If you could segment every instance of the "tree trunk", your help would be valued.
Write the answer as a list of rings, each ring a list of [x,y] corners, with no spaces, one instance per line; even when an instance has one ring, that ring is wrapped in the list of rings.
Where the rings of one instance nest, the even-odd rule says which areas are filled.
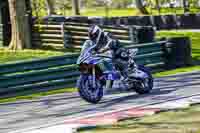
[[[158,11],[159,15],[161,11],[160,4],[159,0],[154,1],[156,2],[156,7]]]
[[[80,15],[79,6],[79,0],[72,0],[72,5],[73,15]]]
[[[54,0],[46,0],[47,7],[48,13],[48,15],[51,15],[56,14],[54,3]]]
[[[9,49],[16,50],[20,50],[26,48],[31,48],[30,28],[29,21],[29,17],[26,13],[26,0],[8,0],[9,2],[9,8],[10,14],[11,26],[12,32],[11,37],[11,41],[9,45]]]
[[[144,2],[144,0],[135,0],[137,9],[143,14],[144,14],[148,15],[149,13],[145,7]]]
[[[185,13],[189,12],[189,1],[187,0],[183,0],[183,4],[184,12]]]

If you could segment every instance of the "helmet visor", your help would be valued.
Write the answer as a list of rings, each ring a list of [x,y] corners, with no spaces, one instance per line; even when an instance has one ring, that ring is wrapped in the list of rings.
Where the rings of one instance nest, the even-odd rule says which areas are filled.
[[[91,33],[89,35],[90,40],[91,40],[96,43],[97,43],[97,40],[100,33],[98,32],[100,31],[95,31],[97,32]]]

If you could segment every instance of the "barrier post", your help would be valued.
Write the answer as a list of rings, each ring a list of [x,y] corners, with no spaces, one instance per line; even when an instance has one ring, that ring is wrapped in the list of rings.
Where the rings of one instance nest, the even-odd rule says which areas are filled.
[[[64,21],[61,25],[61,32],[63,39],[63,45],[66,49],[67,48],[71,47],[71,42],[70,44],[71,40],[70,42],[71,38],[69,30],[68,32],[65,32],[65,23]]]
[[[129,35],[132,42],[133,43],[138,43],[137,32],[135,27],[131,26],[129,26]]]

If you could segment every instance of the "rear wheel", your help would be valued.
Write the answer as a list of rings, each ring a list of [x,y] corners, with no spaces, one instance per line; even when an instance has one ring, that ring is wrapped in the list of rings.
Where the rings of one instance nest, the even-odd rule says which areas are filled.
[[[96,85],[95,85],[96,87],[94,88],[91,80],[90,80],[92,75],[90,75],[84,74],[86,75],[81,75],[78,81],[78,91],[81,97],[88,102],[91,103],[95,104],[99,102],[103,96],[103,84],[100,84],[102,83],[98,80],[95,81]]]
[[[146,94],[150,93],[153,87],[153,78],[149,70],[143,66],[138,66],[138,69],[142,71],[148,75],[147,78],[138,78],[136,83],[134,83],[134,90],[137,92],[135,93],[142,94]]]

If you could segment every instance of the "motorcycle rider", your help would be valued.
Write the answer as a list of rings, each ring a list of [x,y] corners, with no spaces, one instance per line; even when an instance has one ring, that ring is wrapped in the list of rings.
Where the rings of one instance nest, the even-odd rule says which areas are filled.
[[[113,38],[113,37],[110,33],[106,32],[96,25],[93,25],[89,28],[88,33],[89,39],[85,41],[82,48],[81,53],[84,53],[85,50],[93,46],[94,46],[94,49],[93,54],[97,54],[102,53],[106,55],[112,55],[114,65],[118,67],[119,68],[121,73],[125,80],[127,78],[128,74],[127,69],[128,71],[128,67],[127,63],[129,58],[128,57],[128,51],[120,45],[118,40]],[[113,64],[104,63],[99,65],[102,66],[106,68],[106,70],[111,71],[112,71],[113,67]]]
[[[85,41],[82,48],[81,53],[86,49],[95,45],[94,50],[94,52],[98,53],[102,53],[107,51],[110,50],[116,50],[119,46],[119,45],[118,41],[112,38],[110,33],[103,31],[100,27],[96,25],[93,25],[89,28],[88,33],[89,39]]]

